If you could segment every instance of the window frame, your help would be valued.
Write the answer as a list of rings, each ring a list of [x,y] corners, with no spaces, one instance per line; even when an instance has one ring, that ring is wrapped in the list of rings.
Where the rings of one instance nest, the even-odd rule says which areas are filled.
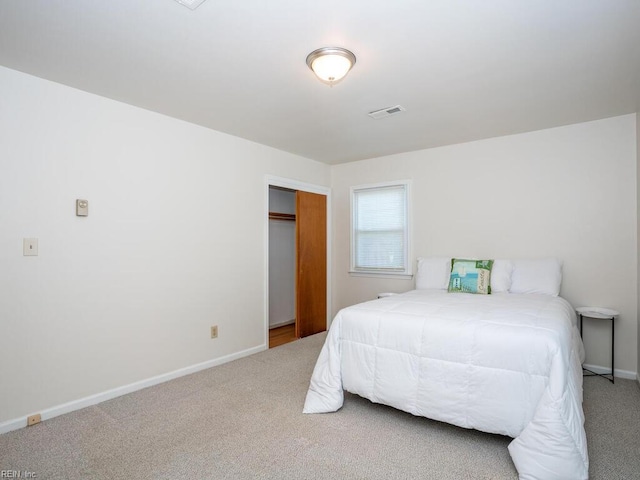
[[[384,182],[354,186],[350,187],[350,265],[349,272],[350,276],[372,277],[378,278],[383,277],[401,279],[409,279],[413,278],[412,263],[411,241],[412,233],[411,227],[412,223],[411,194],[411,180],[400,180],[396,181]],[[404,238],[404,264],[402,270],[380,269],[371,268],[361,269],[356,268],[356,218],[355,199],[357,191],[370,190],[389,188],[390,187],[404,187],[405,213]]]

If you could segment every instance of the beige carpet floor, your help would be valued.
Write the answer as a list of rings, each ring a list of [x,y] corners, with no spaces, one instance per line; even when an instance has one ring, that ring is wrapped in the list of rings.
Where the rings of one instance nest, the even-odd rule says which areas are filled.
[[[516,479],[517,475],[507,451],[509,438],[459,428],[404,413],[348,394],[343,409],[333,414],[305,415],[301,413],[310,376],[325,335],[319,334],[236,361],[45,421],[35,426],[0,435],[0,469],[35,473],[37,479],[141,479],[415,479]],[[640,479],[640,389],[635,381],[617,379],[615,385],[602,378],[585,378],[585,410],[592,479]]]

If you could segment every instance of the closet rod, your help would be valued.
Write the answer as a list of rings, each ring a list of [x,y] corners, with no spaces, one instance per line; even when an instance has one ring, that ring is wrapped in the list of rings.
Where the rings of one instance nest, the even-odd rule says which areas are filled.
[[[269,212],[269,219],[283,220],[290,221],[294,221],[297,219],[296,218],[295,214],[290,214],[273,212]]]

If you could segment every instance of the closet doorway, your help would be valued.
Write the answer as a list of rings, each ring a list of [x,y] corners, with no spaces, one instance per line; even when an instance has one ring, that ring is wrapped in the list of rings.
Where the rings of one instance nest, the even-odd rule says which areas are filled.
[[[278,185],[269,184],[268,191],[268,314],[269,347],[278,346],[291,341],[326,330],[328,314],[327,301],[328,286],[327,263],[327,195]]]

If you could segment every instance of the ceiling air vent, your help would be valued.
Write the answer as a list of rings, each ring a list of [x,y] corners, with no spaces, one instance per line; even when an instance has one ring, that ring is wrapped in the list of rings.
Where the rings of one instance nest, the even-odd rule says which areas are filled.
[[[206,0],[176,0],[176,2],[192,10],[194,10]]]
[[[371,118],[378,119],[386,117],[405,111],[405,108],[399,105],[394,106],[370,112],[368,114]]]

